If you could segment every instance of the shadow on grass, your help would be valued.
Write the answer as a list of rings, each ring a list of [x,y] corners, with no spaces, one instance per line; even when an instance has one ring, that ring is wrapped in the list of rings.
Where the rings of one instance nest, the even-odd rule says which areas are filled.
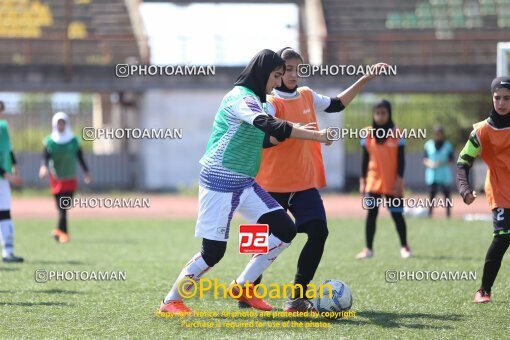
[[[58,302],[4,302],[0,301],[0,306],[19,306],[23,307],[44,306],[70,306],[72,305],[68,303]]]
[[[19,271],[19,268],[10,268],[0,267],[0,271]]]
[[[415,255],[414,258],[418,260],[436,260],[443,261],[441,260],[460,261],[481,261],[484,260],[480,257],[472,257],[452,256],[447,256],[443,255],[437,256],[429,256]]]
[[[87,263],[80,261],[70,260],[58,261],[45,260],[41,261],[32,261],[29,263],[34,264],[63,264],[76,265],[80,265],[87,264]]]
[[[46,290],[32,290],[30,291],[34,293],[53,294],[83,294],[83,292],[71,290],[55,289],[48,289]]]
[[[462,320],[461,316],[456,314],[440,315],[421,313],[397,313],[369,310],[358,313],[358,317],[369,319],[369,324],[373,324],[385,328],[399,328],[424,329],[451,329],[455,327],[444,325],[444,324],[436,326],[428,324],[423,324],[426,322],[434,320],[453,322]],[[422,321],[423,323],[416,323],[417,321]]]

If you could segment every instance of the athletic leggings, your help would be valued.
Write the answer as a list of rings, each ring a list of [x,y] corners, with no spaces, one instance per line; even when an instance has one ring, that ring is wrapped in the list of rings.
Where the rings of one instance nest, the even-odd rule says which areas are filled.
[[[510,235],[506,234],[507,235],[498,235],[494,236],[493,240],[486,254],[485,263],[483,271],[482,283],[481,288],[490,293],[495,280],[501,265],[502,260],[504,255],[510,244]]]
[[[57,208],[59,212],[58,229],[63,232],[67,233],[67,210],[69,209],[65,209],[68,203],[66,200],[66,197],[70,197],[72,199],[74,193],[72,192],[63,192],[54,195],[56,202]]]
[[[373,242],[375,234],[376,228],[376,221],[379,209],[379,207],[375,207],[368,210],[368,213],[366,221],[366,247],[369,249],[373,249]],[[406,224],[402,212],[391,212],[392,219],[394,220],[397,231],[400,241],[402,247],[407,246],[406,229]]]
[[[450,191],[448,187],[449,186],[443,185],[433,184],[429,186],[429,195],[431,203],[432,201],[440,190],[442,191],[445,197],[446,202],[450,199]],[[446,204],[446,210],[448,219],[451,215],[451,208],[449,204]],[[432,203],[429,208],[429,217],[432,216],[433,207]]]

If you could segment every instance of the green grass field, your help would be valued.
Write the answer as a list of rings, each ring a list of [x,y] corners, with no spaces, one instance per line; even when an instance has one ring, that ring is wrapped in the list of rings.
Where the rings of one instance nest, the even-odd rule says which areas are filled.
[[[296,339],[321,338],[506,338],[509,328],[507,319],[510,293],[506,288],[510,273],[509,261],[504,261],[493,291],[493,303],[475,306],[471,301],[482,275],[483,258],[491,239],[491,225],[486,222],[469,222],[437,220],[408,220],[409,242],[417,256],[408,260],[400,259],[396,233],[390,219],[379,219],[375,243],[375,258],[364,262],[354,261],[354,256],[363,246],[363,220],[330,220],[330,234],[323,259],[314,280],[317,284],[330,277],[344,280],[353,290],[355,318],[328,322],[328,328],[281,328],[277,329],[257,328],[226,329],[182,328],[181,320],[157,317],[156,309],[182,266],[199,248],[201,242],[193,237],[194,220],[175,221],[96,220],[72,220],[72,242],[60,246],[49,237],[54,220],[16,220],[16,253],[26,258],[25,264],[0,264],[0,337],[75,338],[101,337],[164,338],[262,338]],[[477,281],[409,281],[386,283],[385,271],[390,269],[404,270],[477,271]],[[34,272],[39,269],[66,271],[127,271],[127,281],[58,281],[35,283]],[[264,274],[266,283],[286,283],[293,278],[297,257],[306,237],[299,234],[293,244]],[[228,284],[242,269],[249,256],[237,254],[237,232],[233,233],[225,258],[207,276]],[[214,299],[207,295],[203,300],[193,299],[188,304],[197,310],[218,311],[237,308],[233,300]],[[222,324],[231,319],[194,319]],[[281,308],[283,300],[272,300],[273,305]],[[276,320],[260,319],[267,327]]]

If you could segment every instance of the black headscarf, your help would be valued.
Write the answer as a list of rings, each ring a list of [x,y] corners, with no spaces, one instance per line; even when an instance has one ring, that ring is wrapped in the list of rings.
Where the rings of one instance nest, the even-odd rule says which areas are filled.
[[[282,79],[282,84],[280,87],[276,88],[279,92],[280,91],[287,93],[291,93],[295,92],[298,86],[297,84],[293,89],[289,88],[285,85],[284,81]],[[290,47],[286,47],[277,51],[278,56],[282,57],[284,51],[288,49],[293,49]]]
[[[394,128],[394,123],[392,120],[392,111],[391,104],[389,101],[385,100],[381,100],[381,101],[377,103],[373,106],[373,111],[375,115],[375,110],[378,108],[386,108],[388,112],[389,115],[388,120],[384,125],[378,125],[373,118],[372,127],[375,129],[383,129],[385,134],[381,137],[377,137],[381,135],[381,133],[375,133],[377,143],[380,144],[384,143],[388,134],[388,131]]]
[[[494,104],[492,104],[492,109],[490,113],[489,123],[493,126],[497,128],[506,128],[510,127],[510,114],[504,115],[504,116],[497,113],[495,109]],[[505,88],[510,90],[510,77],[497,77],[492,81],[491,86],[491,93],[494,94],[495,90],[501,88]]]
[[[285,61],[273,51],[265,49],[256,54],[238,77],[235,83],[236,86],[243,86],[253,91],[259,98],[262,103],[266,103],[266,86],[271,72],[275,70],[278,67],[283,66],[283,72],[285,72]]]

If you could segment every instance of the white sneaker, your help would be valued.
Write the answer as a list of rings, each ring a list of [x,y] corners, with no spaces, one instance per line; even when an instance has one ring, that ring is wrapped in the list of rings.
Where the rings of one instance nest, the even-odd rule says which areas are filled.
[[[357,254],[355,258],[359,260],[366,259],[373,257],[373,251],[367,248],[363,248],[362,251]]]
[[[401,257],[405,259],[413,256],[413,254],[409,246],[404,246],[406,247],[401,247],[400,251],[401,255]]]

